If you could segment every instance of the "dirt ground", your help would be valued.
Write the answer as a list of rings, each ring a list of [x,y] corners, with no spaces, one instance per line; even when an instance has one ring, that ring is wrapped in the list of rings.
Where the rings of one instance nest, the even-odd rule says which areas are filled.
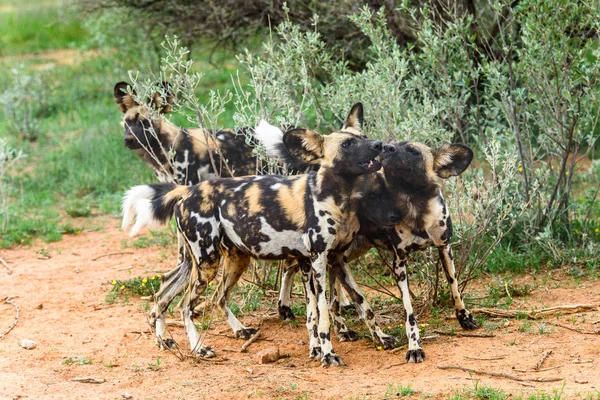
[[[118,229],[119,220],[107,219],[104,230],[66,237],[61,242],[0,251],[0,255],[13,269],[12,275],[0,264],[0,300],[8,297],[20,307],[17,326],[0,340],[0,399],[125,399],[231,399],[245,398],[324,399],[382,399],[390,385],[409,386],[417,392],[411,398],[447,398],[451,393],[480,385],[499,388],[515,397],[527,393],[562,391],[564,398],[579,398],[588,394],[598,395],[600,388],[600,335],[577,333],[552,323],[598,332],[600,315],[597,311],[546,318],[543,335],[534,321],[531,329],[522,331],[522,321],[510,320],[497,330],[477,332],[494,334],[490,338],[441,336],[423,344],[427,358],[422,364],[404,364],[404,350],[395,353],[375,350],[365,339],[352,343],[333,343],[348,367],[324,368],[308,358],[307,334],[302,323],[295,328],[263,313],[241,318],[247,325],[254,326],[263,318],[262,337],[250,346],[247,353],[239,353],[243,341],[234,339],[222,317],[208,329],[205,341],[217,350],[218,357],[210,361],[188,359],[181,361],[172,354],[157,348],[148,327],[141,300],[132,298],[129,304],[106,304],[107,282],[169,271],[174,265],[176,253],[157,248],[120,248],[127,235]],[[596,281],[575,282],[569,277],[559,278],[538,280],[537,288],[523,300],[515,301],[512,306],[527,309],[579,303],[600,305],[600,284]],[[518,381],[437,368],[452,365],[528,378],[561,378],[555,382]],[[273,364],[261,365],[254,360],[254,353],[273,345],[289,356]],[[15,309],[3,302],[0,306],[0,333],[5,331],[15,319]],[[175,326],[168,329],[179,344],[186,344],[183,328]],[[518,372],[533,369],[547,350],[553,350],[539,372]],[[22,338],[37,341],[37,347],[31,351],[21,348],[18,343]],[[105,381],[101,383],[83,383],[72,380],[83,376]],[[447,328],[455,327],[461,332],[455,319],[447,319]],[[397,397],[395,391],[388,391],[389,398]]]

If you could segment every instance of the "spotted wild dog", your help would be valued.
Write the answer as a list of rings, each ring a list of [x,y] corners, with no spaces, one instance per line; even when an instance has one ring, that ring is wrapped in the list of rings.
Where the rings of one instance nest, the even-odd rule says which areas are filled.
[[[410,362],[422,362],[426,355],[420,346],[419,333],[410,298],[406,268],[407,257],[410,252],[422,250],[435,245],[438,249],[444,270],[450,286],[457,318],[462,328],[468,330],[477,330],[478,326],[471,313],[466,309],[458,288],[450,241],[452,234],[452,221],[441,190],[441,180],[460,175],[471,163],[473,156],[472,150],[466,146],[458,144],[444,145],[438,148],[431,148],[419,142],[402,141],[384,145],[382,156],[383,169],[373,176],[383,179],[388,191],[379,193],[389,193],[401,218],[393,228],[382,227],[372,222],[373,218],[366,214],[368,210],[368,198],[363,197],[360,201],[357,214],[360,222],[360,228],[356,239],[346,252],[344,258],[346,262],[355,259],[374,246],[391,251],[393,255],[392,270],[401,293],[406,314],[406,331],[409,342],[406,360]],[[284,273],[280,295],[280,304],[289,305],[289,294],[291,290],[291,282],[296,269],[291,267]],[[338,292],[332,291],[330,302],[334,324],[343,324],[344,320],[340,313],[336,298]],[[332,275],[352,281],[352,274],[346,265],[335,264]],[[349,291],[351,298],[358,304],[362,303],[361,295]],[[280,310],[280,314],[294,314],[290,310]],[[369,310],[365,310],[368,315],[373,313]],[[354,333],[345,331],[346,336]]]
[[[354,237],[359,227],[355,209],[358,193],[355,184],[359,176],[377,171],[382,165],[375,159],[381,151],[382,143],[353,135],[356,105],[350,113],[344,129],[324,136],[307,129],[291,129],[283,135],[282,142],[289,154],[310,164],[319,165],[319,171],[308,174],[291,176],[263,176],[219,179],[192,186],[180,186],[173,184],[157,184],[137,186],[129,190],[124,197],[123,227],[127,228],[135,221],[130,235],[135,235],[142,227],[163,225],[174,215],[181,238],[179,264],[189,263],[193,266],[188,288],[182,301],[184,323],[192,351],[202,357],[214,357],[213,349],[203,344],[191,320],[191,312],[207,285],[215,277],[221,258],[224,258],[223,292],[226,299],[242,273],[246,270],[251,257],[262,259],[300,259],[306,295],[307,317],[311,358],[320,358],[323,365],[343,365],[341,358],[334,352],[330,338],[330,325],[325,290],[327,263],[341,263],[342,253]],[[227,301],[218,302],[231,325],[235,317],[228,308]],[[164,326],[156,325],[157,340],[165,343]],[[249,330],[237,320],[240,330]]]
[[[222,130],[214,132],[198,128],[188,129],[177,127],[160,115],[170,112],[173,100],[168,83],[162,83],[163,97],[156,91],[148,105],[136,102],[127,82],[118,82],[114,88],[114,100],[123,114],[123,124],[125,132],[124,145],[132,150],[154,170],[159,181],[188,185],[196,184],[205,180],[223,176],[224,177],[252,175],[256,173],[256,159],[252,152],[252,147],[246,143],[245,136],[242,131]]]

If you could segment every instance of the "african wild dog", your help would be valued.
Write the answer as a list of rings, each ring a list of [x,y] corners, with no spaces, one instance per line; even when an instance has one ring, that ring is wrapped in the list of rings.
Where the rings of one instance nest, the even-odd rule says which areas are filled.
[[[369,140],[353,135],[356,105],[352,110],[343,129],[324,136],[307,129],[293,129],[285,133],[281,142],[291,155],[307,163],[319,165],[319,172],[288,177],[282,176],[265,176],[219,179],[192,186],[179,186],[172,184],[160,184],[137,186],[129,190],[124,199],[123,228],[128,227],[136,220],[130,234],[135,234],[142,226],[163,225],[174,215],[181,238],[179,264],[192,263],[193,269],[183,302],[183,318],[191,349],[203,358],[216,355],[211,348],[203,345],[191,319],[191,312],[209,282],[215,278],[221,257],[224,257],[223,291],[225,300],[252,257],[262,259],[300,259],[306,295],[307,309],[307,327],[310,338],[310,358],[320,357],[323,365],[343,365],[342,359],[333,351],[329,330],[330,326],[325,289],[327,263],[341,263],[342,253],[354,237],[359,227],[355,210],[357,194],[355,183],[359,176],[377,171],[381,165],[376,159],[381,150],[382,142]],[[239,330],[248,331],[233,315],[228,308],[227,301],[219,301],[220,305],[231,324],[239,323]],[[164,327],[156,325],[158,340],[164,342]]]
[[[358,216],[360,223],[360,229],[356,239],[345,253],[345,261],[349,261],[359,256],[373,246],[391,251],[394,257],[392,270],[401,293],[406,314],[406,331],[409,342],[406,360],[410,362],[420,362],[424,360],[425,354],[420,345],[418,327],[413,313],[408,286],[406,267],[406,258],[411,251],[417,251],[433,246],[438,248],[444,270],[451,288],[457,318],[462,329],[471,330],[479,328],[472,315],[465,307],[458,289],[450,241],[452,234],[452,222],[441,189],[441,180],[461,174],[469,165],[473,156],[471,149],[466,146],[458,144],[444,145],[439,148],[431,148],[421,143],[405,141],[384,145],[382,156],[383,170],[373,175],[383,179],[401,218],[394,228],[383,228],[372,223],[373,218],[366,214],[368,207],[368,198],[361,198],[358,209]],[[283,275],[280,296],[280,304],[289,304],[290,283],[296,270],[292,267]],[[335,324],[344,324],[335,297],[336,292],[332,292],[331,309]],[[335,268],[342,271],[334,271],[330,276],[340,276],[348,280],[354,280],[347,266],[336,264]],[[356,303],[361,303],[361,297],[350,290],[349,294]],[[280,314],[294,314],[289,310],[280,310]],[[366,314],[373,313],[367,309]]]
[[[184,185],[197,184],[209,178],[252,175],[256,173],[256,159],[252,152],[252,147],[246,143],[245,136],[242,131],[223,130],[212,132],[200,128],[186,129],[176,126],[159,115],[170,112],[173,100],[168,83],[163,83],[164,99],[157,91],[150,101],[150,106],[136,102],[132,93],[126,90],[131,87],[125,82],[118,82],[114,88],[114,100],[123,114],[123,125],[125,130],[124,143],[126,147],[132,150],[149,165],[153,168],[160,182],[172,182]]]

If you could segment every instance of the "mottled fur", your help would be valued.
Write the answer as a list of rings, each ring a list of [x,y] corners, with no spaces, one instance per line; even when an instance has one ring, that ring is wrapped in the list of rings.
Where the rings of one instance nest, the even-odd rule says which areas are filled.
[[[246,144],[246,137],[242,131],[222,130],[214,132],[199,128],[187,129],[176,126],[165,119],[162,115],[170,111],[173,98],[170,93],[168,84],[163,83],[164,99],[157,91],[147,105],[136,102],[128,84],[120,81],[114,88],[114,99],[119,109],[124,113],[122,122],[125,131],[124,142],[125,146],[132,150],[154,170],[160,182],[172,182],[184,185],[196,184],[208,179],[223,177],[253,175],[256,170],[256,159],[252,152],[252,147]]]
[[[400,219],[393,228],[384,228],[372,222],[378,218],[368,214],[378,205],[369,202],[369,197],[364,197],[360,200],[357,212],[361,226],[356,239],[345,253],[345,260],[349,261],[359,256],[374,245],[392,252],[394,259],[392,270],[401,293],[406,313],[406,331],[409,342],[408,351],[406,357],[407,361],[420,362],[424,360],[425,354],[420,345],[418,328],[411,304],[406,267],[406,258],[411,251],[418,251],[433,246],[437,247],[451,290],[458,320],[463,329],[472,330],[478,327],[470,312],[464,306],[456,278],[450,241],[452,234],[452,221],[441,191],[441,180],[461,174],[469,165],[473,156],[472,152],[468,147],[456,144],[448,145],[433,149],[421,143],[404,141],[385,145],[382,156],[383,170],[372,176],[382,179],[395,208],[399,213]],[[280,297],[280,304],[286,304],[289,300],[291,276],[295,272],[293,268],[284,273]],[[335,324],[345,324],[340,314],[334,290],[331,301]],[[340,270],[331,275],[347,280],[354,280],[346,265],[335,265]],[[374,334],[375,342],[384,342],[384,347],[388,348],[397,342],[392,338],[379,338]],[[358,294],[349,292],[356,304],[365,301]],[[367,305],[361,310],[361,315],[373,315]],[[280,314],[289,317],[294,317],[290,310],[280,310]]]
[[[239,336],[247,336],[251,331],[236,320],[226,305],[229,292],[248,264],[250,257],[265,259],[299,259],[304,278],[307,301],[307,326],[310,337],[310,357],[319,357],[324,365],[341,365],[342,361],[332,348],[329,333],[329,319],[325,295],[326,267],[328,263],[340,263],[342,254],[357,232],[359,225],[355,212],[356,202],[361,193],[354,189],[359,175],[377,171],[379,164],[373,161],[381,149],[381,142],[366,140],[342,129],[325,137],[305,129],[294,129],[283,135],[283,142],[290,153],[306,162],[320,166],[319,172],[291,177],[266,176],[220,179],[185,188],[172,185],[150,185],[135,187],[128,192],[124,204],[124,227],[129,226],[137,216],[136,226],[162,223],[166,214],[173,213],[182,240],[179,264],[191,263],[193,267],[183,304],[183,317],[191,347],[199,355],[205,357],[214,356],[214,350],[202,344],[191,320],[191,311],[208,283],[215,277],[220,260],[224,258],[224,274],[219,303],[231,325],[238,326]],[[164,332],[156,324],[158,340],[165,343]],[[168,304],[158,311],[160,316]]]

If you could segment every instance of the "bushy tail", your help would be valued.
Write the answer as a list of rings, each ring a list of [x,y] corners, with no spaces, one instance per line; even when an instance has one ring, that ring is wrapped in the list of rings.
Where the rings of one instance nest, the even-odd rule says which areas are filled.
[[[255,129],[255,139],[265,148],[267,155],[278,159],[284,163],[289,172],[295,173],[304,171],[308,168],[312,168],[312,166],[292,156],[283,143],[284,132],[280,129],[270,124],[266,120],[261,120]]]
[[[190,187],[186,186],[180,186],[169,183],[136,186],[127,191],[123,199],[122,208],[123,214],[122,229],[125,230],[133,224],[129,236],[134,237],[142,227],[154,228],[165,225],[169,221],[173,214],[175,204],[189,193]]]

